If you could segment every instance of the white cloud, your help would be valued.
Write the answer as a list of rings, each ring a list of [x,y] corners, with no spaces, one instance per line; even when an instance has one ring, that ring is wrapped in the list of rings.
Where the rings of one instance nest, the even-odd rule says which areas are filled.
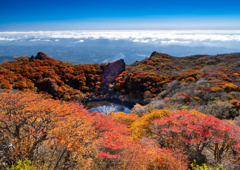
[[[28,40],[31,41],[40,41],[40,39],[30,39],[32,40]]]
[[[12,38],[10,38],[0,37],[0,41],[13,41],[18,39]]]
[[[80,41],[76,41],[76,43],[80,42],[84,42],[84,40],[78,40]]]
[[[52,40],[46,39],[41,39],[37,38],[39,39],[32,39],[28,41],[47,41],[48,42]]]
[[[0,32],[0,40],[3,41],[26,40],[33,41],[49,41],[53,38],[56,39],[52,41],[58,41],[61,39],[76,39],[76,42],[84,42],[85,39],[99,39],[122,40],[128,40],[133,42],[142,43],[152,43],[166,45],[176,44],[187,45],[210,45],[208,44],[215,45],[219,42],[223,44],[235,42],[240,43],[240,30],[74,30],[72,31],[42,31],[20,32]]]
[[[141,54],[136,54],[137,56],[142,57],[147,57],[149,55]]]
[[[187,44],[191,42],[192,41],[179,41],[175,40],[171,40],[169,41],[161,41],[162,44],[180,44],[178,43],[183,44]]]
[[[139,42],[141,41],[137,39],[135,39],[131,41],[135,42]]]

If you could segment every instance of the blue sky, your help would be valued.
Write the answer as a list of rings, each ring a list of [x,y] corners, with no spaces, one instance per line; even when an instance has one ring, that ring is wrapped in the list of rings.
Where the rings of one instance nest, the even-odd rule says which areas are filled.
[[[240,0],[182,0],[180,1],[174,0],[155,1],[145,0],[75,0],[6,0],[0,0],[0,31],[16,31],[59,30],[75,30],[82,29],[99,30],[111,29],[124,30],[139,29],[141,30],[146,29],[150,30],[152,29],[163,30],[167,29],[174,30],[197,30],[201,29],[234,30],[240,30]]]

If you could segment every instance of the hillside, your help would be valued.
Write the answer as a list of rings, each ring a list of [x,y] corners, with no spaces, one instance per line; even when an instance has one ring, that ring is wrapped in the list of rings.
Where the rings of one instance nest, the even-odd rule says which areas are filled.
[[[0,169],[6,169],[6,167],[32,169],[84,169],[88,170],[103,169],[139,169],[186,170],[190,168],[194,170],[215,168],[230,169],[240,169],[240,126],[239,112],[240,106],[240,53],[213,55],[197,55],[178,58],[162,53],[153,52],[149,58],[126,65],[123,59],[107,64],[82,64],[76,65],[56,60],[40,52],[34,57],[19,57],[12,61],[0,63]],[[112,99],[113,98],[135,104],[130,114],[121,112],[106,114],[96,112],[90,113],[80,104],[87,101]]]
[[[178,109],[182,107],[189,109],[193,108],[211,114],[217,109],[221,110],[226,108],[231,113],[220,113],[214,116],[221,118],[229,118],[237,115],[239,108],[235,106],[240,98],[239,89],[240,57],[240,53],[213,55],[215,56],[203,55],[197,55],[178,58],[161,53],[153,52],[150,57],[126,66],[123,60],[116,61],[108,64],[82,64],[76,65],[69,63],[62,62],[46,56],[44,53],[40,53],[36,56],[31,58],[25,57],[20,57],[12,61],[1,63],[0,72],[0,86],[2,90],[8,92],[12,90],[33,91],[38,93],[45,92],[49,93],[54,99],[58,99],[66,101],[78,101],[82,102],[94,99],[101,99],[114,98],[129,102],[152,106],[159,109],[164,108]],[[232,105],[228,103],[232,101]]]

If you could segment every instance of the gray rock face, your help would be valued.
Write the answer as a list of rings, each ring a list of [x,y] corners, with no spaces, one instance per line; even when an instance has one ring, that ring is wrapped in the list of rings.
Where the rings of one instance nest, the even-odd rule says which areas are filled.
[[[214,65],[218,62],[215,60],[209,60],[205,63],[208,65]]]
[[[201,79],[197,81],[197,85],[205,85],[210,82],[207,80]]]
[[[167,89],[171,90],[173,88],[181,84],[180,83],[178,80],[176,80],[172,82],[167,85],[166,88]]]

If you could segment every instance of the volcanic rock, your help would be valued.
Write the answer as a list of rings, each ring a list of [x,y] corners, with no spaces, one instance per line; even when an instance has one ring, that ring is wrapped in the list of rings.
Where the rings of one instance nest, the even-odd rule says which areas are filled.
[[[35,58],[35,59],[44,60],[46,58],[46,54],[42,52],[38,52],[36,57]]]
[[[50,94],[55,97],[60,97],[57,91],[57,87],[56,84],[52,79],[48,78],[44,78],[38,85],[40,87],[38,87],[40,91],[44,91]]]
[[[115,80],[118,76],[120,74],[124,71],[125,71],[125,65],[126,65],[123,59],[122,59],[109,63],[108,64],[104,70],[103,73],[101,80],[101,90],[104,90],[102,91],[107,92],[109,88],[109,85],[115,83]]]

